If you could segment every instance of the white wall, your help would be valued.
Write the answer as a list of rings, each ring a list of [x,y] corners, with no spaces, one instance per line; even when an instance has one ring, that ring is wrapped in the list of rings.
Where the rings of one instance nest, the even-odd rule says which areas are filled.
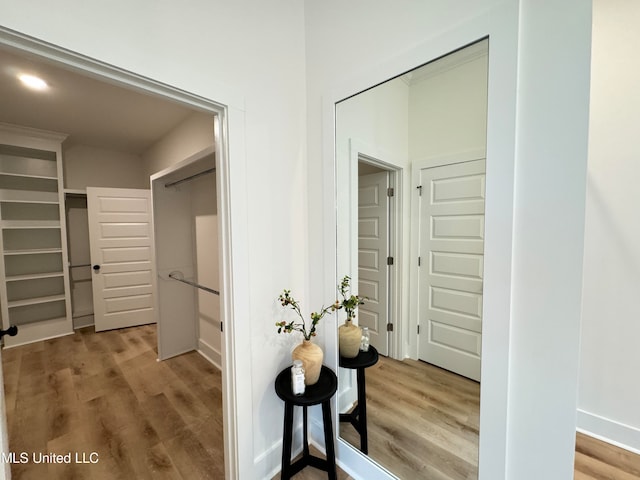
[[[640,79],[637,57],[640,44],[640,3],[632,0],[596,0],[594,4],[589,159],[588,167],[584,265],[582,336],[578,414],[578,428],[640,452],[640,385],[637,381],[640,352],[637,345],[640,337],[640,303],[637,295],[640,282],[640,224],[638,220],[640,165],[638,161],[640,149],[637,139],[640,122],[640,98],[636,92]]]
[[[486,147],[487,91],[487,76],[488,62],[486,53],[488,49],[486,41],[467,48],[435,63],[431,73],[417,80],[412,81],[409,102],[409,157],[412,162],[419,161],[434,160],[437,165],[445,156],[472,151],[484,151]]]
[[[213,115],[198,112],[194,112],[142,154],[148,182],[148,177],[189,157],[213,145],[214,139],[214,120]]]
[[[368,1],[339,2],[329,0],[322,2],[306,1],[309,182],[310,218],[317,218],[321,211],[327,223],[310,223],[311,251],[322,251],[324,255],[311,257],[312,285],[318,296],[327,294],[335,283],[333,207],[333,115],[331,103],[490,33],[487,145],[487,201],[486,208],[485,281],[480,470],[481,479],[508,479],[572,478],[580,304],[582,233],[586,155],[590,26],[590,4],[578,1],[458,2],[454,5],[443,2],[381,1],[372,6]],[[359,464],[361,478],[373,478],[372,470],[344,448],[340,456],[351,465]],[[334,324],[325,322],[327,351],[335,355]],[[546,180],[552,170],[556,175]]]
[[[237,353],[239,410],[236,420],[240,430],[237,447],[240,478],[263,478],[279,465],[283,404],[275,395],[273,381],[279,370],[290,363],[289,352],[296,339],[277,336],[273,323],[277,310],[275,299],[283,287],[299,293],[305,307],[309,306],[307,284],[308,266],[306,190],[306,140],[304,29],[303,3],[296,0],[229,2],[221,0],[195,0],[187,4],[160,3],[151,0],[92,3],[76,0],[68,0],[62,5],[40,0],[29,1],[0,0],[3,26],[83,54],[209,99],[231,104],[230,117],[229,183],[231,188],[231,215],[234,267],[232,304],[239,343],[248,345]]]
[[[216,179],[215,173],[194,179],[191,183],[191,213],[193,221],[194,258],[196,269],[196,281],[200,284],[220,292],[219,273],[218,217],[217,212]],[[198,316],[199,350],[215,364],[221,367],[220,297],[209,292],[198,290]]]
[[[74,144],[63,149],[63,163],[65,188],[76,189],[84,189],[88,186],[93,187],[140,188],[149,189],[148,179],[141,158],[135,154],[79,144]]]

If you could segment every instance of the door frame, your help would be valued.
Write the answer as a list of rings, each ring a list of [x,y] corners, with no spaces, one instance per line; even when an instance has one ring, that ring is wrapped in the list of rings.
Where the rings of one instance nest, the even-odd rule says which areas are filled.
[[[419,298],[419,267],[417,259],[420,255],[419,249],[420,245],[420,193],[418,187],[420,183],[420,173],[422,169],[439,167],[479,160],[486,159],[485,149],[474,149],[448,155],[442,155],[412,162],[411,171],[411,183],[414,187],[411,196],[411,209],[410,258],[415,260],[410,263],[410,289],[409,298]],[[409,331],[418,332],[419,314],[418,301],[409,303]],[[419,346],[419,339],[417,335],[409,335],[409,341],[408,356],[414,360],[418,360]]]
[[[225,86],[217,86],[217,97],[226,101],[217,101],[140,75],[40,40],[10,29],[0,26],[0,45],[42,58],[69,70],[126,88],[161,97],[210,114],[214,117],[214,135],[217,167],[217,189],[219,216],[219,255],[221,283],[221,318],[228,319],[222,344],[222,382],[225,478],[230,480],[252,475],[253,455],[253,426],[249,416],[242,417],[238,412],[252,411],[251,378],[245,374],[238,376],[236,372],[252,371],[248,355],[237,356],[235,352],[250,351],[250,336],[235,335],[235,331],[250,331],[248,307],[235,299],[248,297],[248,266],[243,249],[248,239],[246,228],[239,219],[246,218],[246,205],[242,200],[246,187],[243,161],[235,162],[232,177],[229,151],[233,151],[241,160],[245,151],[245,124],[244,99],[238,92]],[[6,411],[0,411],[0,438],[6,439]],[[9,467],[6,463],[4,471],[0,471],[0,480]],[[230,215],[232,202],[234,218]]]
[[[403,204],[403,168],[397,156],[382,149],[369,145],[359,139],[349,138],[349,163],[350,167],[351,195],[350,201],[351,209],[351,243],[350,252],[358,252],[358,186],[359,182],[358,173],[358,163],[361,161],[385,170],[389,173],[389,186],[394,189],[394,195],[390,201],[388,224],[389,232],[389,252],[394,258],[393,268],[389,269],[388,280],[388,313],[394,324],[394,330],[388,334],[388,357],[401,360],[404,356],[401,340],[406,327],[402,322],[403,317],[402,312],[403,273],[404,269],[402,208]],[[351,269],[352,284],[357,286],[358,278],[358,261],[357,254],[351,257]]]

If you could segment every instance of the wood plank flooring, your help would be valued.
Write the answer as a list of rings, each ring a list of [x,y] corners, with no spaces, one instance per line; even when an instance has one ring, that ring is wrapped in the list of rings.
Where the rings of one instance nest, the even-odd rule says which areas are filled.
[[[401,478],[440,480],[464,480],[477,478],[479,417],[479,384],[426,363],[407,359],[401,362],[381,356],[379,362],[366,370],[369,447],[369,456]],[[350,424],[340,423],[340,436],[359,449],[360,437]]]
[[[369,444],[370,456],[403,479],[420,480],[477,479],[477,455],[479,416],[479,384],[428,364],[410,360],[398,361],[381,356],[379,363],[366,371]],[[625,480],[640,479],[640,456],[585,435],[577,433],[576,441],[575,480]],[[342,438],[359,448],[360,438],[351,425],[343,423],[340,426]],[[318,471],[311,471],[304,479],[313,480],[324,478]]]
[[[640,479],[640,456],[583,434],[578,433],[576,439],[576,451],[574,480],[625,480]]]
[[[12,464],[12,479],[189,479],[224,479],[221,372],[195,352],[157,363],[157,345],[155,324],[95,334],[92,327],[79,330],[76,334],[5,350],[2,354],[8,419],[10,450],[14,452],[72,454],[98,454],[99,463],[36,463]]]

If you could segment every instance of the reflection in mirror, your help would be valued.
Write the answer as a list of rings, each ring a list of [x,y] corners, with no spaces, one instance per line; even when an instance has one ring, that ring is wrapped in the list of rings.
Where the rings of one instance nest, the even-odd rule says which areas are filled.
[[[482,315],[488,40],[482,40],[336,104],[337,246],[337,272],[340,277],[348,273],[353,279],[354,292],[368,298],[355,319],[370,330],[371,351],[352,360],[340,359],[339,380],[340,438],[401,479],[477,479]]]

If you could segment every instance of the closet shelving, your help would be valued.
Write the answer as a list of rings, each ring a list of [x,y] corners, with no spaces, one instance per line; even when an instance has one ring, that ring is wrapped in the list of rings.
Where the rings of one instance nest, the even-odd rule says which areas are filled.
[[[61,145],[65,135],[0,124],[0,250],[2,254],[0,265],[0,299],[3,329],[16,324],[20,333],[15,337],[5,337],[5,346],[11,346],[71,333],[71,326],[68,273],[65,268],[67,261],[66,239],[62,182]]]

